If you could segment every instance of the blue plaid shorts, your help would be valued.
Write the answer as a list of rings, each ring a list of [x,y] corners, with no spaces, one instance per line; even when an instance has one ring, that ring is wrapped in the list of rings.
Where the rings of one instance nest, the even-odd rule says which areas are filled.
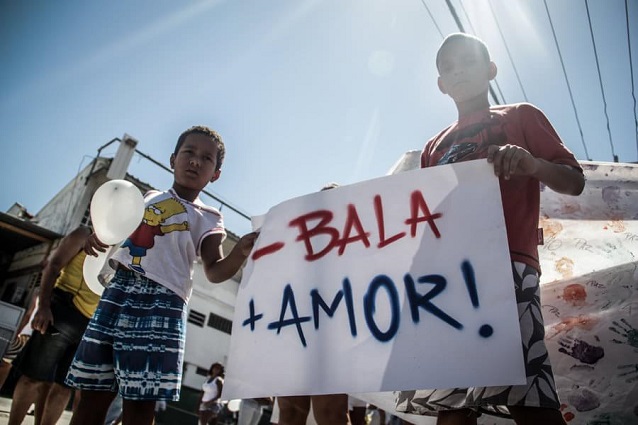
[[[186,303],[182,298],[163,286],[135,272],[118,270],[103,294],[96,311],[85,332],[67,376],[66,385],[83,390],[118,391],[125,400],[160,400],[175,401],[179,399],[183,365],[186,328]]]

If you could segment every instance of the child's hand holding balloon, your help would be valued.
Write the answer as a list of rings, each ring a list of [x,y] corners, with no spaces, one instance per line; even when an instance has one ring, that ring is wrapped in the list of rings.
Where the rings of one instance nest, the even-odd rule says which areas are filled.
[[[84,250],[86,253],[88,255],[96,257],[101,253],[106,252],[110,245],[101,242],[95,233],[92,233],[87,239],[84,245]]]
[[[144,209],[144,200],[138,188],[127,180],[112,180],[105,183],[97,189],[92,198],[90,209],[92,223],[94,231],[85,244],[84,249],[87,254],[83,267],[84,279],[91,290],[97,294],[101,294],[104,289],[103,283],[99,281],[98,276],[104,265],[110,252],[109,247],[113,245],[118,245],[128,237],[137,227],[143,219]]]

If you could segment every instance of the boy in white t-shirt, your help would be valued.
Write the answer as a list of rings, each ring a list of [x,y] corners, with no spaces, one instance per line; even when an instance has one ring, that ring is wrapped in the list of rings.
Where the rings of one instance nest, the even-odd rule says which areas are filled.
[[[95,424],[103,423],[106,412],[117,391],[123,397],[123,424],[148,425],[153,424],[154,408],[157,401],[174,401],[179,399],[184,353],[187,304],[192,291],[192,266],[197,257],[201,258],[207,280],[216,283],[230,279],[239,269],[253,247],[257,234],[253,232],[242,237],[226,258],[221,245],[226,235],[221,214],[215,208],[205,205],[199,198],[200,191],[209,183],[219,179],[225,148],[220,136],[208,127],[196,126],[181,133],[169,163],[174,172],[174,181],[171,189],[163,192],[149,192],[146,196],[143,222],[111,257],[109,263],[116,271],[86,331],[66,380],[68,385],[83,390],[80,404],[71,421],[72,425]],[[85,245],[86,254],[93,255],[108,248],[93,233]]]

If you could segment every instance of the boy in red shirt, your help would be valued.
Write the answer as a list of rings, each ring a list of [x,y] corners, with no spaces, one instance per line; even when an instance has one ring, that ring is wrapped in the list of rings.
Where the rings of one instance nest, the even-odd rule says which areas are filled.
[[[566,148],[544,114],[536,107],[527,103],[497,106],[490,106],[488,99],[489,81],[496,77],[497,66],[491,61],[487,47],[479,38],[461,33],[446,36],[437,54],[436,63],[439,72],[438,85],[442,93],[449,95],[457,106],[458,120],[431,139],[424,148],[421,159],[421,167],[427,167],[483,158],[493,164],[495,173],[499,178],[513,273],[526,368],[527,384],[518,386],[410,391],[400,392],[397,402],[397,410],[416,414],[438,414],[437,424],[476,424],[480,412],[509,413],[517,424],[565,424],[559,410],[560,405],[556,391],[550,361],[544,342],[544,326],[541,314],[539,278],[540,270],[537,248],[539,242],[538,227],[540,200],[540,183],[559,193],[577,195],[583,191],[585,181],[581,168],[571,152]]]

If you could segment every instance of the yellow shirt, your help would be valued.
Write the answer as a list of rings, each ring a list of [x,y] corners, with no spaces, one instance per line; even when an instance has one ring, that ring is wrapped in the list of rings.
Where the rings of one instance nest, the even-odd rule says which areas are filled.
[[[55,287],[73,294],[73,302],[76,308],[87,318],[91,318],[97,307],[100,296],[91,291],[83,278],[83,265],[86,254],[84,251],[80,251],[62,270],[56,282]]]

